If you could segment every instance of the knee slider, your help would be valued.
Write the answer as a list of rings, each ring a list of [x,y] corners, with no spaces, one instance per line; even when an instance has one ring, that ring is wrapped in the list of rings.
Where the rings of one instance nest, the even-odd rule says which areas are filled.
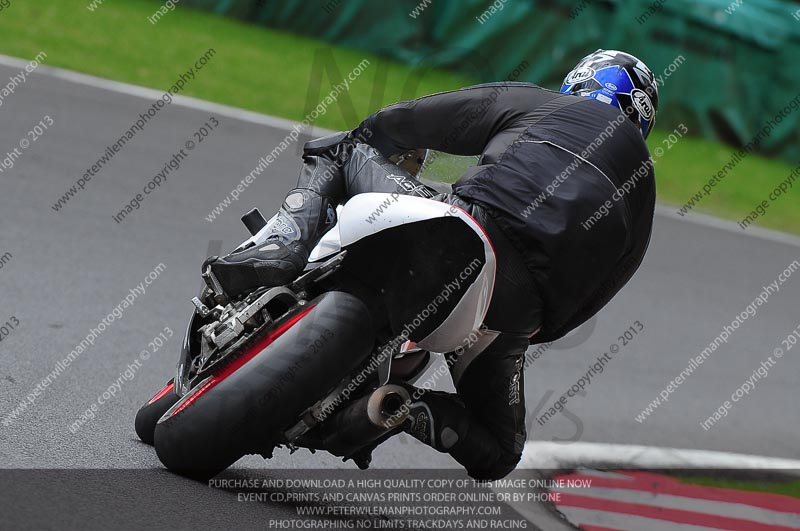
[[[335,205],[330,199],[318,193],[317,191],[306,188],[295,188],[288,193],[284,201],[282,208],[293,215],[302,212],[319,212],[318,219],[316,214],[307,220],[310,223],[309,228],[313,231],[326,230],[336,223],[337,219]]]

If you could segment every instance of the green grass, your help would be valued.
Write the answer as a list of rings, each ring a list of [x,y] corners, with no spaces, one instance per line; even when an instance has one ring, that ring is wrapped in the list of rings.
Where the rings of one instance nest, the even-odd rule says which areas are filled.
[[[796,498],[800,498],[800,480],[788,481],[760,481],[728,479],[698,476],[698,477],[689,476],[677,478],[684,483],[705,486],[740,490],[752,492],[779,494]]]
[[[416,74],[409,67],[384,60],[357,50],[334,48],[325,43],[228,19],[204,12],[178,8],[153,25],[146,19],[164,2],[137,0],[108,0],[91,12],[86,7],[90,0],[65,0],[43,3],[12,0],[11,7],[0,13],[0,53],[31,59],[43,49],[48,55],[43,64],[71,69],[103,77],[165,90],[209,48],[214,48],[216,55],[187,87],[184,94],[300,121],[338,83],[366,57],[370,63],[339,101],[352,100],[355,113],[344,117],[338,105],[332,105],[315,125],[332,128],[352,128],[370,111],[408,96],[413,97],[437,91],[454,89],[470,83],[468,79],[445,72],[426,72],[413,94],[403,94],[407,86],[413,86]],[[331,50],[341,77],[333,79],[324,74],[321,87],[309,98],[309,79],[317,50]],[[383,67],[388,68],[383,97],[374,105],[370,105],[376,73]]]
[[[12,0],[11,6],[0,12],[0,53],[31,59],[42,50],[49,54],[43,63],[122,81],[165,90],[209,48],[214,48],[217,54],[185,89],[187,95],[300,121],[340,80],[326,73],[320,89],[309,92],[309,81],[316,52],[330,49],[341,77],[347,74],[366,57],[371,63],[340,100],[353,103],[349,111],[334,103],[316,122],[318,126],[336,129],[352,128],[366,114],[391,102],[468,85],[474,81],[446,71],[426,71],[411,94],[405,90],[408,81],[418,74],[408,67],[355,50],[333,48],[326,43],[179,7],[152,26],[147,19],[163,2],[142,0],[108,0],[91,13],[86,7],[90,0],[60,0],[46,3]],[[734,149],[714,142],[685,136],[656,161],[659,201],[680,207],[729,159]],[[788,164],[753,155],[744,160],[695,210],[737,220],[744,218],[792,170]],[[772,228],[800,234],[800,210],[795,207],[800,187],[799,181],[794,189],[773,204],[759,223]],[[463,161],[448,162],[444,157],[431,169],[443,175],[462,167]],[[652,150],[661,145],[666,133],[656,130],[649,140]],[[375,74],[385,66],[387,70],[386,82],[376,83]]]
[[[673,204],[676,211],[697,192],[728,162],[738,149],[708,140],[690,137],[679,139],[655,163],[659,202]],[[703,199],[695,210],[738,221],[742,220],[763,200],[767,199],[770,192],[789,176],[794,167],[780,160],[770,159],[756,155],[750,155],[739,163],[727,177],[713,188],[711,194]],[[758,219],[759,225],[800,235],[800,209],[796,207],[800,190],[800,178],[788,193],[781,196],[770,205],[765,216]],[[656,147],[667,148],[663,141],[668,133],[654,129],[648,140],[652,152]]]
[[[422,177],[441,182],[454,183],[458,178],[462,174],[471,166],[477,163],[478,157],[462,156],[452,155],[440,152],[431,152],[428,157],[421,173]]]

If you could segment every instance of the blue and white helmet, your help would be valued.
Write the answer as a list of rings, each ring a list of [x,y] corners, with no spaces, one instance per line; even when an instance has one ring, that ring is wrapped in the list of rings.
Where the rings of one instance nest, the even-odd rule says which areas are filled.
[[[612,105],[623,111],[641,131],[644,138],[648,136],[655,121],[658,105],[658,87],[652,71],[639,59],[625,52],[599,49],[583,58],[565,78],[560,92],[587,97]]]

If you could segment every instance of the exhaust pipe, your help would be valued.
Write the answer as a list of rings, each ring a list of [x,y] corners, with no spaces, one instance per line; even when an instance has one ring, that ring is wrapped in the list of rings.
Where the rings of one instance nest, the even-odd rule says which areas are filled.
[[[368,395],[361,398],[339,412],[326,422],[325,430],[327,434],[323,440],[323,447],[333,455],[348,456],[371,443],[389,431],[395,429],[405,421],[408,415],[408,404],[411,398],[406,388],[393,384],[388,384],[378,388]]]
[[[375,426],[387,429],[392,429],[398,426],[404,422],[408,415],[408,408],[411,398],[406,388],[399,385],[392,384],[388,384],[378,388],[368,397],[367,406],[367,415],[371,423]]]

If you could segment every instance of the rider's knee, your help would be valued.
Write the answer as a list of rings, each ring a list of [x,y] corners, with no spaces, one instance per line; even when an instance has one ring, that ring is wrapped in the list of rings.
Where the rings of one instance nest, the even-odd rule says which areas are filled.
[[[341,132],[335,133],[311,140],[304,144],[304,155],[317,155],[325,153],[345,141],[349,138],[349,131],[345,131]]]

